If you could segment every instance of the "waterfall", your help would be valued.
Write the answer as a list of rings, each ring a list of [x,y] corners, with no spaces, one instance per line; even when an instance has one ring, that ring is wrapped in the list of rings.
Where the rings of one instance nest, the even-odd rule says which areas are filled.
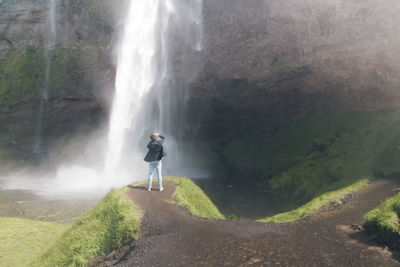
[[[156,77],[156,66],[155,55],[157,47],[156,42],[157,26],[159,7],[159,0],[131,1],[126,20],[124,26],[123,35],[119,49],[115,88],[115,93],[110,120],[106,161],[106,174],[115,175],[122,154],[126,133],[132,125],[132,121],[136,121],[138,117],[138,112],[141,108],[143,96],[149,92],[154,84]]]
[[[173,61],[178,51],[173,49],[171,43],[185,50],[201,50],[202,44],[202,0],[192,0],[183,2],[171,0],[136,0],[130,1],[119,46],[115,87],[115,92],[109,124],[108,143],[106,152],[105,173],[110,180],[127,175],[134,179],[143,179],[146,175],[143,159],[145,153],[144,149],[149,136],[152,131],[158,131],[168,134],[170,146],[174,143],[173,133],[170,129],[174,127],[174,112],[170,112],[175,106],[184,104],[172,101],[171,94],[175,93],[170,87],[175,78]],[[148,116],[158,110],[157,117]],[[183,50],[178,53],[183,54]]]
[[[57,36],[57,29],[56,22],[57,12],[56,14],[57,8],[57,0],[49,0],[49,11],[50,11],[49,15],[50,33],[49,40],[51,44],[52,45],[54,46],[56,42]]]
[[[46,29],[44,39],[44,46],[45,68],[45,77],[41,96],[39,106],[37,122],[36,130],[35,135],[35,142],[33,152],[36,153],[42,153],[43,147],[43,136],[43,119],[45,112],[48,100],[49,88],[50,68],[51,66],[50,53],[54,48],[56,44],[57,40],[57,28],[56,24],[57,8],[57,0],[48,0],[48,16],[46,25]]]

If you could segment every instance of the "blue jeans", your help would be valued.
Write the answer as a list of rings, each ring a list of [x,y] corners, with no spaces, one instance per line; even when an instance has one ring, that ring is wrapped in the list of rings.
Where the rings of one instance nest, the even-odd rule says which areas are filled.
[[[148,185],[148,189],[151,189],[152,183],[152,178],[154,171],[155,170],[156,170],[158,178],[158,183],[159,189],[163,187],[162,184],[162,179],[161,170],[162,164],[161,159],[160,161],[150,162],[149,163],[149,168]]]

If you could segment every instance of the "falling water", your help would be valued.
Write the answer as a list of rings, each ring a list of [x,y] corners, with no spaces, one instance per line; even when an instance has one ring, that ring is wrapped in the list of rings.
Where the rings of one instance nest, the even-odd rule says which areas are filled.
[[[45,69],[45,76],[42,93],[40,100],[35,138],[34,153],[41,153],[43,144],[42,138],[43,124],[43,118],[47,104],[48,100],[49,89],[50,67],[51,64],[50,59],[50,53],[54,48],[56,44],[57,38],[56,16],[57,4],[56,0],[48,0],[48,13],[47,26],[45,35],[44,40],[44,45]]]
[[[106,160],[106,174],[111,175],[115,174],[122,154],[126,133],[132,125],[132,121],[137,120],[138,112],[140,110],[143,96],[149,92],[154,84],[156,64],[154,56],[156,52],[156,40],[159,0],[150,0],[142,1],[131,1],[124,27],[122,40],[119,49],[117,70],[116,77],[116,88],[110,120],[110,125],[108,137],[108,150]]]
[[[56,17],[57,13],[56,14],[57,6],[57,0],[49,0],[49,7],[50,15],[49,13],[50,29],[50,42],[54,45],[56,41],[57,37]]]
[[[178,29],[179,34],[174,34],[175,40],[171,41],[169,36],[164,36],[162,40],[163,46],[162,60],[165,65],[163,70],[159,86],[156,86],[154,104],[157,108],[158,114],[149,121],[146,122],[151,130],[158,130],[167,135],[169,139],[166,146],[168,153],[166,168],[165,169],[167,174],[193,177],[206,176],[210,174],[198,162],[193,156],[193,154],[199,156],[198,151],[193,151],[193,149],[182,142],[182,137],[186,135],[187,129],[186,117],[190,83],[196,78],[198,73],[201,69],[202,63],[201,51],[203,48],[203,0],[191,0],[189,1],[180,2],[176,7],[176,15],[177,19],[171,18],[169,24],[171,29]],[[151,108],[146,111],[151,114]]]
[[[158,131],[169,134],[168,128],[163,120],[173,122],[172,114],[169,109],[174,105],[179,105],[183,103],[171,103],[170,99],[163,99],[165,95],[172,94],[168,87],[175,78],[172,63],[175,51],[171,47],[171,43],[182,42],[174,46],[186,47],[188,42],[190,50],[200,50],[202,45],[201,13],[202,7],[202,0],[196,0],[181,2],[170,0],[138,0],[130,2],[119,49],[116,79],[116,88],[110,120],[107,151],[106,156],[105,172],[107,177],[122,176],[121,170],[127,169],[120,165],[129,154],[129,168],[128,172],[134,178],[143,179],[143,159],[144,155],[141,147],[145,147],[145,143],[140,143],[140,137],[149,135],[151,130]],[[155,109],[160,110],[158,118],[149,118],[145,113],[150,113]],[[154,99],[159,99],[158,104],[154,107]],[[178,35],[178,40],[172,40],[172,33],[176,38]],[[183,29],[179,29],[178,25],[184,25]],[[172,143],[172,137],[168,143]],[[126,146],[130,146],[127,150]]]

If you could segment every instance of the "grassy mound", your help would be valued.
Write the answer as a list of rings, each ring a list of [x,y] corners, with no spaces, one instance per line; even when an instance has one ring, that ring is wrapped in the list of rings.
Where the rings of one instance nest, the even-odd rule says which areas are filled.
[[[203,218],[224,219],[224,216],[218,209],[205,193],[194,183],[190,179],[186,178],[169,177],[168,180],[171,180],[177,182],[177,187],[175,192],[173,196],[178,202],[181,206],[185,208],[192,214],[199,217]]]
[[[322,207],[332,201],[340,201],[346,195],[357,190],[358,189],[364,186],[368,183],[368,179],[364,179],[362,180],[342,189],[330,192],[325,193],[315,198],[309,202],[302,206],[294,210],[287,212],[282,213],[269,217],[257,220],[257,221],[264,222],[282,223],[287,222],[292,222],[306,217],[317,211]]]
[[[28,220],[24,219],[0,217],[0,266],[27,266],[31,259],[38,256],[51,246],[61,235],[66,230],[68,226],[62,224],[50,222]]]
[[[387,200],[375,209],[367,213],[364,217],[364,226],[368,232],[376,235],[378,240],[384,243],[393,244],[397,244],[399,247],[400,235],[400,193],[395,196]]]
[[[139,234],[137,230],[140,224],[141,218],[141,213],[128,198],[122,190],[117,190],[113,189],[100,201],[91,209],[80,216],[72,226],[44,253],[37,258],[32,262],[32,266],[84,266],[92,259],[97,256],[109,253],[131,242],[137,238]]]

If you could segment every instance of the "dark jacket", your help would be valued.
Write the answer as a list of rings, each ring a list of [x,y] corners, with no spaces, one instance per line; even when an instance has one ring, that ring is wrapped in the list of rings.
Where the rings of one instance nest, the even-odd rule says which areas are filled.
[[[165,139],[165,137],[161,135],[158,136],[162,139],[159,141],[150,141],[147,147],[149,150],[144,159],[144,161],[148,162],[152,162],[161,160],[166,154],[162,144],[164,143]]]

